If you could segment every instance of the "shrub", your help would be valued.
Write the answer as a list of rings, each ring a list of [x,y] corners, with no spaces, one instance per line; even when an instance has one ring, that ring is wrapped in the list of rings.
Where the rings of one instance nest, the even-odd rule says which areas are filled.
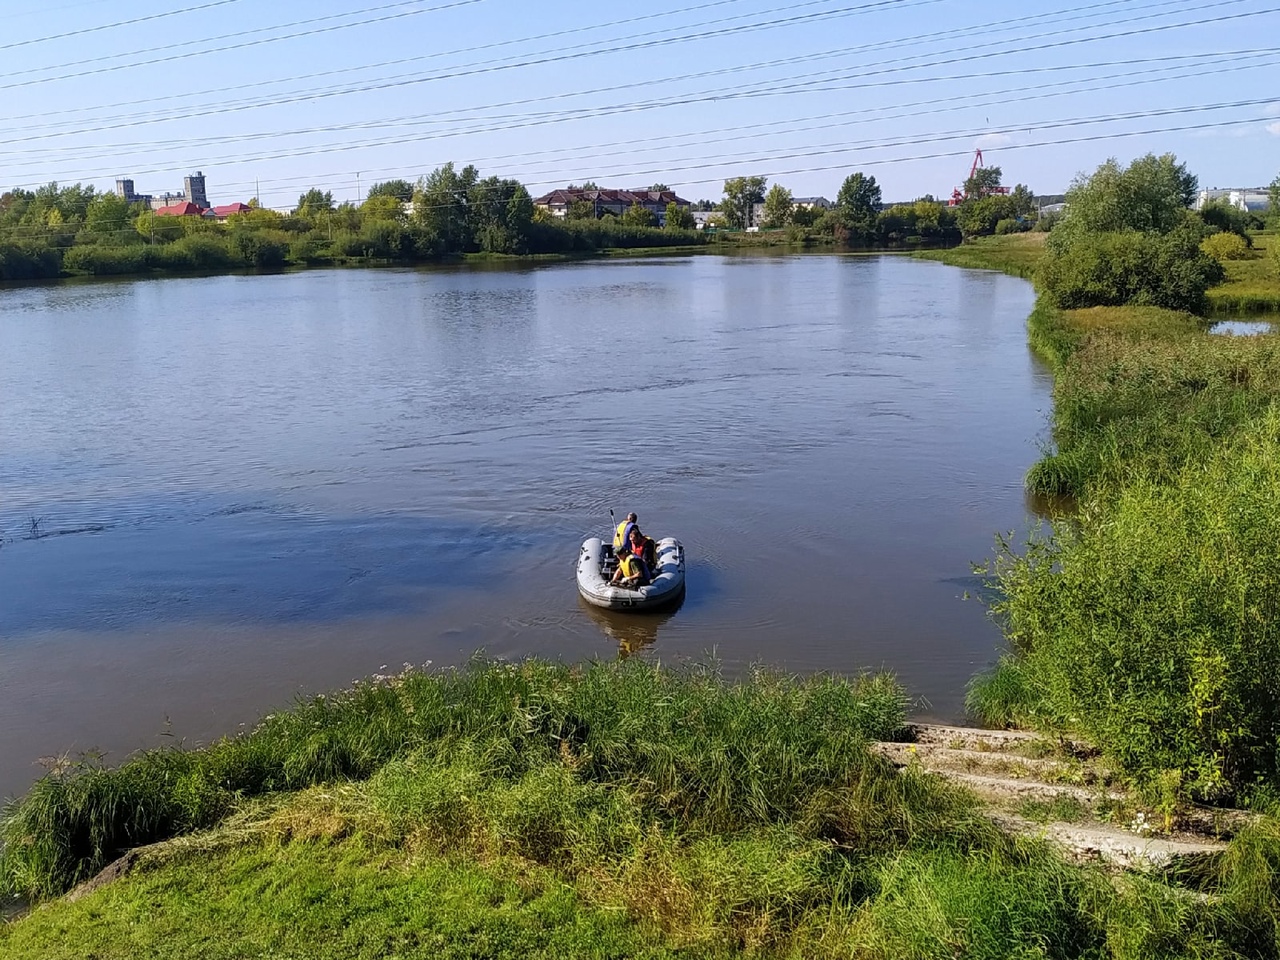
[[[1088,502],[1073,524],[1032,542],[1023,556],[1002,548],[994,567],[998,599],[993,605],[1022,661],[1020,682],[1040,692],[1035,714],[1045,726],[1077,730],[1102,747],[1113,761],[1147,784],[1174,785],[1194,797],[1213,800],[1243,795],[1280,775],[1280,691],[1273,681],[1280,669],[1280,489],[1280,410],[1272,408],[1231,442],[1187,464],[1169,484],[1140,478],[1126,484],[1110,502]]]
[[[63,259],[63,268],[70,273],[84,273],[94,275],[121,275],[141,272],[147,269],[147,248],[142,246],[108,246],[86,245],[69,248],[65,253]]]
[[[1200,251],[1220,262],[1247,259],[1250,254],[1249,246],[1241,236],[1231,232],[1220,232],[1205,238],[1200,245]]]
[[[1018,220],[1005,218],[1000,220],[995,224],[994,233],[997,235],[1005,235],[1020,232],[1024,229]]]
[[[61,268],[62,258],[60,251],[54,248],[43,246],[23,246],[0,241],[0,281],[10,281],[58,277]]]
[[[232,231],[230,242],[231,247],[246,264],[261,268],[272,268],[282,266],[285,262],[289,250],[286,233],[273,230],[271,235],[264,231],[244,229]]]
[[[1113,305],[1145,305],[1202,313],[1206,307],[1206,290],[1225,276],[1221,264],[1200,251],[1200,233],[1189,224],[1165,235],[1132,231],[1078,235],[1068,246],[1051,249],[1038,274],[1044,292],[1052,304],[1063,309]]]

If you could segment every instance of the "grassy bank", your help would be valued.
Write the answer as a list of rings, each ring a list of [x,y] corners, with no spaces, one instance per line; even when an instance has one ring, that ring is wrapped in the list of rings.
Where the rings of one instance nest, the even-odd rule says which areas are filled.
[[[160,834],[177,836],[140,854],[132,872],[77,899],[50,903],[0,929],[0,955],[8,957],[426,957],[430,956],[863,957],[867,958],[1277,956],[1280,843],[1266,829],[1241,837],[1222,866],[1194,876],[1116,878],[1062,861],[1044,844],[1005,836],[964,791],[914,769],[899,773],[866,749],[866,737],[892,735],[902,722],[902,692],[887,678],[797,680],[762,674],[731,684],[707,672],[672,673],[632,661],[573,669],[533,662],[515,666],[476,663],[462,672],[413,673],[369,683],[265,720],[254,732],[188,754],[180,775],[162,776],[153,765],[174,765],[173,753],[143,755],[115,771],[68,771],[43,781],[6,819],[6,881],[36,894],[57,891],[120,848]],[[193,795],[226,791],[204,829],[118,818],[138,806],[191,808]]]
[[[1252,235],[1252,252],[1246,259],[1229,260],[1224,263],[1227,275],[1226,282],[1208,291],[1212,312],[1228,314],[1248,314],[1280,312],[1280,232],[1260,232]]]
[[[991,269],[1027,279],[1033,279],[1036,267],[1045,255],[1044,243],[1048,233],[1019,233],[999,236],[985,237],[950,249],[922,251],[915,253],[917,257],[959,267],[977,269]]]

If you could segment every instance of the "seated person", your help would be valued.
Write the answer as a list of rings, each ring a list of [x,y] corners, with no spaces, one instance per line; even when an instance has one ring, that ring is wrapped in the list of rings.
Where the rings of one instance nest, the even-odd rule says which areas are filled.
[[[655,571],[657,566],[656,545],[653,539],[642,534],[638,527],[633,525],[630,530],[628,545],[632,554],[642,559],[649,571]]]
[[[638,529],[637,516],[633,511],[626,516],[626,519],[616,527],[613,543],[614,554],[620,554],[629,543],[630,533],[631,529]]]
[[[650,581],[649,570],[642,559],[624,550],[619,556],[619,563],[610,581],[610,585],[615,585],[628,589],[634,589],[647,585]]]

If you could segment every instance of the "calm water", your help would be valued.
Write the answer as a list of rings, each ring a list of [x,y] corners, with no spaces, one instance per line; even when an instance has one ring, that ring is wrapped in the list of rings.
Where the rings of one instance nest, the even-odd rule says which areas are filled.
[[[498,656],[613,657],[623,648],[670,661],[716,654],[731,669],[760,660],[798,671],[893,668],[931,716],[956,717],[968,676],[991,659],[1000,639],[978,602],[961,600],[998,532],[1026,526],[1022,480],[1043,430],[1050,382],[1024,346],[1032,289],[1020,280],[898,258],[801,256],[627,260],[513,269],[376,270],[55,286],[0,291],[0,794],[21,789],[40,772],[37,758],[100,747],[113,759],[168,736],[198,741],[232,730],[294,697],[407,663],[456,663],[478,648]],[[647,533],[681,537],[690,557],[687,600],[673,615],[606,617],[578,600],[572,567],[581,539],[607,530],[609,508],[636,510]]]

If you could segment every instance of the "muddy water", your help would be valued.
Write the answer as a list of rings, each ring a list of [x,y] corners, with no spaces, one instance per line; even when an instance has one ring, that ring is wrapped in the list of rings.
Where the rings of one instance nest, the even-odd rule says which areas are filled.
[[[994,533],[1026,524],[1022,479],[1043,428],[1050,384],[1024,346],[1032,289],[1016,279],[891,257],[798,256],[632,260],[510,269],[377,270],[51,286],[0,291],[0,794],[22,789],[40,770],[38,758],[98,748],[114,759],[167,737],[199,741],[234,729],[297,695],[412,662],[456,663],[479,648],[497,656],[612,657],[623,651],[670,661],[716,655],[731,669],[759,660],[797,671],[893,668],[931,716],[958,715],[966,679],[991,658],[1000,637],[976,601],[970,564],[989,555]],[[608,617],[579,602],[571,566],[582,538],[606,530],[609,510],[636,510],[647,532],[681,537],[691,560],[682,608],[656,618]]]

